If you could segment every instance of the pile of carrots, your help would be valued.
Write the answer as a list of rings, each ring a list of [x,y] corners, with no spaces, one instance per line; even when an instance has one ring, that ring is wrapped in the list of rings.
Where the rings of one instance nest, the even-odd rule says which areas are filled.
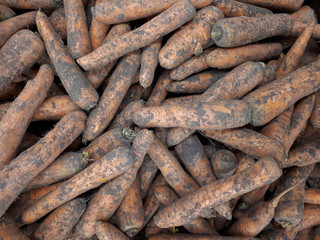
[[[312,6],[301,0],[33,0],[0,0],[0,240],[80,240],[84,239],[115,240],[137,239],[164,240],[295,240],[320,239],[320,47],[320,26]]]

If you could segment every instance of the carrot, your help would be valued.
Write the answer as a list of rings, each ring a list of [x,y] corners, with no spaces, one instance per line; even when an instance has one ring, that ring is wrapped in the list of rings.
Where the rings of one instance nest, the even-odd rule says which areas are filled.
[[[309,240],[311,236],[311,234],[310,236],[312,228],[308,228],[306,229],[305,229],[301,231],[298,232],[296,236],[296,239],[303,240]]]
[[[225,178],[231,176],[235,171],[237,167],[238,163],[238,161],[235,155],[230,151],[226,149],[222,149],[214,153],[210,159],[211,165],[215,175],[218,179]]]
[[[22,222],[28,224],[37,220],[52,210],[86,191],[97,187],[109,180],[114,178],[131,168],[135,161],[128,147],[120,147],[110,152],[73,177],[63,182],[63,184],[46,195],[33,204],[27,209],[24,212],[22,216]]]
[[[82,0],[64,0],[64,6],[66,23],[67,31],[67,40],[68,44],[67,46],[69,54],[71,55],[74,60],[85,55],[92,51],[91,43],[86,19],[85,10],[83,5]]]
[[[301,35],[301,34],[310,23],[306,23],[299,21],[294,21],[293,27],[289,33],[285,34],[285,36],[293,37],[297,37]],[[316,24],[314,27],[313,33],[312,34],[312,38],[316,39],[320,39],[320,24]]]
[[[225,19],[220,20],[217,24],[215,24],[212,30],[212,38],[215,43],[220,47],[235,47],[245,45],[251,43],[270,37],[283,34],[290,32],[293,25],[293,21],[290,15],[286,14],[273,14],[271,15],[266,15],[258,17],[246,17],[244,16]],[[268,28],[266,29],[265,25],[268,25]]]
[[[178,97],[174,97],[165,99],[162,103],[161,106],[165,106],[165,105],[169,106],[174,105],[191,104],[198,98],[202,95],[200,94],[192,94],[194,95],[190,95]]]
[[[40,140],[40,139],[41,138],[36,135],[29,132],[26,132],[23,137],[21,142],[16,152],[17,154],[17,155],[21,153],[27,149],[31,147],[35,144]]]
[[[306,188],[305,190],[304,201],[305,203],[316,204],[320,204],[320,189],[314,188]]]
[[[296,232],[309,228],[320,224],[320,206],[318,205],[309,204],[305,204],[301,221],[298,225],[292,228],[292,232]]]
[[[17,15],[16,14],[12,9],[11,9],[7,6],[2,4],[0,4],[0,21],[3,21],[9,18],[11,18]]]
[[[271,0],[267,1],[263,0],[239,0],[240,2],[244,2],[256,5],[261,6],[268,8],[284,10],[291,11],[296,11],[300,8],[303,3],[303,0],[280,0],[282,1]]]
[[[86,70],[90,70],[96,68],[101,67],[114,60],[133,51],[146,46],[172,31],[178,28],[191,19],[195,14],[195,8],[189,0],[184,0],[178,2],[168,9],[141,26],[130,32],[125,34],[118,38],[112,40],[98,48],[89,54],[77,59],[80,66]]]
[[[292,18],[296,21],[300,21],[306,23],[313,23],[317,24],[316,14],[314,10],[308,6],[302,6],[300,9],[290,14]]]
[[[315,100],[314,107],[311,114],[309,122],[311,123],[313,127],[318,128],[320,128],[320,121],[319,116],[320,118],[320,91],[317,91],[315,94]]]
[[[116,112],[132,82],[138,71],[140,63],[140,55],[138,50],[126,56],[120,61],[112,75],[110,79],[107,87],[104,91],[99,102],[97,107],[89,114],[88,119],[86,124],[86,128],[83,134],[83,141],[91,141],[101,134],[107,127],[113,118]]]
[[[137,0],[133,0],[129,2],[122,0],[110,0],[106,1],[103,1],[95,7],[94,12],[95,18],[99,21],[108,24],[120,23],[143,18],[151,16],[156,15],[166,10],[179,1],[177,0],[167,0],[163,1],[157,0],[151,2],[147,0],[143,0],[141,1]],[[211,4],[213,0],[191,0],[191,3],[197,8],[202,8]]]
[[[51,13],[50,17],[50,21],[54,29],[60,36],[62,40],[67,40],[67,28],[66,24],[65,11],[63,6],[60,6],[60,7],[56,9]]]
[[[158,167],[156,165],[148,155],[146,155],[144,160],[141,165],[137,173],[137,178],[139,182],[140,188],[140,194],[142,198],[144,198],[151,184],[155,178],[158,171]]]
[[[191,129],[199,129],[203,130],[218,129],[222,129],[240,127],[250,122],[250,109],[246,103],[240,100],[230,100],[226,101],[220,101],[213,103],[203,103],[180,105],[149,107],[142,108],[135,113],[132,118],[133,122],[140,127],[179,127]]]
[[[35,0],[31,1],[17,0],[0,0],[0,3],[6,5],[11,8],[24,9],[53,9],[57,7],[61,2],[61,0],[53,0],[55,1],[49,0]]]
[[[147,91],[152,90],[151,88],[145,89],[139,84],[136,84],[131,86],[125,95],[118,109],[118,111],[122,111],[129,103],[139,100],[141,100],[146,92]]]
[[[25,87],[19,95],[15,100],[1,120],[0,123],[0,149],[1,153],[0,164],[0,169],[11,161],[26,131],[28,126],[31,121],[31,117],[36,109],[45,98],[48,90],[53,81],[53,70],[47,65],[42,65],[37,75],[34,80],[28,82]]]
[[[261,233],[261,238],[262,240],[275,239],[295,239],[297,232],[293,231],[286,231],[288,230],[281,228],[277,228],[279,229],[270,229],[266,230]]]
[[[129,238],[127,238],[123,232],[122,232],[117,228],[113,225],[109,223],[105,222],[98,222],[96,228],[96,234],[99,240],[129,240]]]
[[[261,43],[257,44],[251,44],[243,46],[232,48],[217,48],[207,55],[206,61],[210,67],[221,69],[225,69],[237,66],[248,61],[262,61],[274,58],[280,55],[282,51],[282,45],[279,43]]]
[[[202,94],[195,103],[202,102],[211,102],[220,100],[224,100],[235,99],[243,97],[246,93],[252,90],[255,86],[261,82],[263,74],[264,64],[260,63],[248,62],[239,66],[234,69],[228,74],[219,80],[215,83]],[[194,133],[194,130],[177,128],[169,130],[167,142],[170,147],[179,143],[184,139]],[[234,86],[241,86],[240,88]]]
[[[221,78],[225,76],[228,72],[227,71],[215,70],[211,70],[209,71],[205,71],[201,73],[193,75],[179,82],[175,81],[168,85],[166,88],[167,91],[177,93],[201,93],[208,89],[209,87]]]
[[[37,239],[50,239],[55,240],[62,239],[67,236],[69,232],[77,222],[85,210],[86,206],[85,200],[80,198],[76,198],[62,205],[56,209],[51,213],[49,215],[41,224],[37,230],[35,231],[34,236]]]
[[[193,56],[182,63],[181,64],[170,71],[170,76],[172,80],[176,80],[179,81],[184,79],[195,73],[201,72],[201,71],[206,69],[210,67],[206,61],[206,57],[211,51],[215,49],[213,46],[212,48],[208,48],[198,55]]]
[[[114,61],[106,65],[101,68],[91,70],[86,72],[86,76],[95,88],[98,88],[104,80],[108,75],[109,73],[116,64],[117,60]],[[104,40],[103,43],[105,43],[111,40],[120,36],[125,33],[130,31],[131,27],[127,24],[117,24],[119,25],[114,25],[110,30],[108,34]]]
[[[243,3],[237,1],[229,0],[214,0],[212,4],[219,8],[223,13],[225,17],[235,17],[242,16],[253,17],[257,17],[273,13],[268,9],[249,4]]]
[[[159,61],[158,60],[158,56],[161,46],[161,40],[163,39],[158,39],[158,40],[145,47],[142,51],[141,56],[141,65],[139,75],[139,81],[141,86],[145,88],[149,87],[152,83],[154,78],[155,71]]]
[[[2,169],[0,177],[0,197],[1,201],[0,208],[0,215],[1,217],[6,210],[28,183],[52,162],[76,137],[80,135],[84,128],[85,114],[82,112],[75,112],[68,114],[60,120],[50,132],[49,132],[36,144],[22,153],[8,164],[5,168]],[[54,141],[51,139],[57,139]],[[41,146],[47,146],[44,148]]]
[[[198,234],[191,234],[180,233],[176,234],[158,234],[153,236],[148,239],[151,240],[160,240],[164,239],[169,240],[256,240],[259,238],[255,238],[249,237],[251,238],[240,237],[242,238],[237,237],[221,236],[217,236]]]
[[[285,75],[290,73],[295,70],[306,48],[309,41],[314,28],[314,24],[312,22],[303,32],[299,37],[286,55],[284,59],[282,61],[277,70],[277,78],[278,78]]]
[[[263,78],[260,84],[258,84],[258,88],[271,82],[275,80],[276,78],[276,71],[280,63],[280,61],[278,60],[270,60],[266,65],[265,70],[264,68]]]
[[[65,153],[58,158],[28,183],[26,189],[33,189],[49,185],[69,178],[73,176],[81,171],[89,165],[89,160],[86,156],[81,153],[71,152],[67,152],[69,153]]]
[[[17,240],[15,239],[24,240],[29,240],[29,238],[20,230],[18,226],[10,216],[4,216],[4,217],[0,219],[0,235],[2,239],[7,240]]]
[[[56,71],[64,87],[71,98],[79,107],[83,109],[88,110],[92,108],[97,104],[98,100],[98,94],[71,57],[67,51],[67,50],[61,41],[60,37],[54,30],[47,16],[43,13],[39,11],[37,14],[36,19],[37,28],[45,43],[46,49],[48,54],[54,65]]]
[[[216,206],[233,198],[272,182],[281,176],[282,172],[278,164],[274,158],[270,156],[261,159],[251,167],[236,174],[228,178],[219,180],[203,187],[188,194],[164,209],[159,211],[154,217],[156,225],[163,228],[182,225],[198,217],[205,208]]]
[[[182,28],[174,33],[168,40],[164,46],[161,49],[159,53],[159,62],[161,66],[167,69],[171,69],[178,66],[182,63],[187,59],[193,55],[198,55],[203,52],[203,48],[205,48],[209,43],[211,39],[210,36],[211,31],[214,24],[224,17],[222,12],[217,8],[213,6],[209,6],[202,9],[198,11],[192,21],[191,21]]]
[[[129,189],[136,176],[138,170],[141,164],[148,149],[151,145],[153,141],[153,137],[148,130],[141,130],[137,135],[133,143],[132,147],[132,151],[136,161],[131,169],[125,173],[115,178],[103,185],[90,201],[88,205],[87,209],[76,226],[76,231],[80,236],[87,237],[91,237],[95,232],[95,227],[97,220],[109,220],[116,210],[125,196]]]

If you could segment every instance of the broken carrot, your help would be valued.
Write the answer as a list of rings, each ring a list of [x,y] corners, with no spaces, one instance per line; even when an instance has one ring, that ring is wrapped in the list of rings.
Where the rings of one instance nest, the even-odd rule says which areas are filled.
[[[56,9],[51,13],[50,17],[50,21],[54,29],[60,36],[62,40],[67,40],[67,29],[65,15],[65,11],[63,6],[60,6],[60,7]]]
[[[238,165],[238,161],[236,157],[231,151],[226,149],[222,149],[214,153],[210,159],[210,162],[215,176],[219,179],[231,176],[235,171]]]
[[[1,4],[0,5],[0,21],[3,21],[9,18],[16,16],[16,14],[12,9],[5,5]]]
[[[97,223],[96,230],[96,234],[99,240],[128,240],[130,239],[126,237],[125,234],[113,225],[109,223],[100,221]]]

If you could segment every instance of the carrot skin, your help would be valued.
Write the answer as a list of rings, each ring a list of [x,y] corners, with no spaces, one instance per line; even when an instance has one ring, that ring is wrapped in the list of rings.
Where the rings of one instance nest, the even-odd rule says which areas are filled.
[[[228,177],[232,175],[235,171],[238,165],[238,161],[235,155],[230,151],[226,149],[222,149],[214,153],[210,159],[210,162],[215,176],[219,179]]]
[[[158,167],[156,165],[148,155],[146,155],[144,160],[141,165],[137,174],[138,182],[139,180],[140,190],[140,194],[142,198],[144,198],[151,184],[155,178],[158,171]]]
[[[54,29],[60,36],[62,40],[67,40],[67,28],[66,24],[65,11],[63,6],[56,9],[51,13],[50,17],[50,21]]]
[[[107,43],[98,48],[89,54],[77,59],[80,66],[86,70],[90,70],[96,68],[101,67],[112,61],[117,59],[122,56],[148,45],[165,35],[181,26],[195,15],[195,8],[189,0],[183,0],[173,5],[172,7],[158,15],[143,25],[130,32],[123,35],[122,36]]]
[[[73,140],[81,134],[84,128],[84,124],[86,117],[83,112],[74,112],[69,114],[68,114],[59,121],[52,130],[48,133],[36,144],[22,153],[8,164],[6,167],[1,170],[0,181],[0,197],[1,201],[0,208],[0,215],[1,217],[6,210],[28,183],[53,161]],[[57,139],[56,141],[52,141],[52,139]],[[46,145],[46,148],[41,147]]]
[[[161,233],[163,234],[158,234],[150,237],[149,240],[160,240],[164,239],[169,240],[257,240],[260,238],[248,237],[238,237],[222,236],[218,236],[199,234],[191,234],[179,233],[171,234]]]
[[[318,90],[315,94],[315,100],[314,107],[312,111],[312,113],[310,117],[309,121],[312,125],[312,126],[316,128],[320,128],[320,91]]]
[[[314,204],[320,204],[320,190],[316,188],[306,188],[305,191],[304,199],[305,203]]]
[[[61,0],[36,0],[32,1],[16,0],[1,0],[0,3],[8,6],[9,7],[19,9],[53,9],[57,7],[61,2]]]
[[[97,223],[96,230],[96,234],[99,240],[129,240],[129,238],[127,238],[125,234],[113,225],[109,223],[100,221]]]
[[[296,11],[300,8],[304,1],[302,0],[281,0],[283,1],[271,0],[267,1],[263,0],[240,0],[238,1],[252,4],[259,6],[262,6],[267,8],[284,10],[291,11]]]

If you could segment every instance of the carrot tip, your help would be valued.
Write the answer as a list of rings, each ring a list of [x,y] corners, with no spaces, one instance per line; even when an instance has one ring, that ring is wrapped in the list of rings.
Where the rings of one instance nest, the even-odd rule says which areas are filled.
[[[125,232],[127,236],[132,237],[137,233],[139,229],[137,228],[132,228],[134,229],[130,229],[126,231]]]
[[[214,29],[211,34],[211,38],[215,41],[219,41],[220,40],[222,36],[222,32],[220,28],[221,27],[218,27],[214,28]]]

